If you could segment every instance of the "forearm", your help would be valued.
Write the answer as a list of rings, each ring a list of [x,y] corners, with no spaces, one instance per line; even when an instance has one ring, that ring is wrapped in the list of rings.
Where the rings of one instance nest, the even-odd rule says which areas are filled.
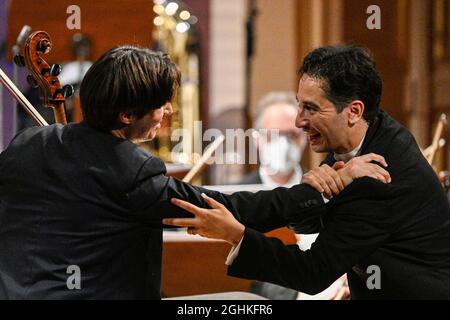
[[[320,229],[320,215],[325,212],[325,207],[321,195],[310,187],[305,185],[299,185],[289,189],[285,188],[279,188],[268,191],[262,191],[254,193],[246,192],[237,192],[231,195],[217,194],[209,194],[214,198],[225,205],[235,216],[240,222],[246,226],[262,232],[267,232],[274,229],[291,225],[296,225],[296,230],[305,233],[313,233]]]
[[[352,202],[346,205],[342,203],[332,205],[331,217],[310,250],[303,252],[296,246],[285,246],[280,240],[268,238],[254,230],[247,228],[237,257],[229,269],[229,274],[235,276],[270,282],[312,294],[319,292],[343,274],[347,272],[354,266],[370,256],[390,238],[397,224],[393,218],[394,214],[387,203],[382,200],[368,200],[357,197],[364,190],[372,190],[372,187],[385,187],[381,183],[368,179],[356,181],[352,188],[354,197]]]
[[[312,233],[317,232],[321,225],[320,215],[324,213],[325,207],[321,195],[309,186],[305,185],[299,185],[289,189],[283,188],[279,188],[269,191],[262,191],[254,193],[248,192],[237,192],[231,195],[223,194],[219,192],[206,189],[188,184],[176,179],[168,178],[167,184],[159,200],[168,202],[172,198],[177,198],[188,201],[197,206],[207,208],[207,205],[200,193],[204,193],[226,206],[231,213],[244,225],[262,232],[266,232],[281,227],[289,225],[296,225],[296,231],[304,233]],[[183,210],[175,206],[168,204],[165,209],[164,217],[179,217]]]
[[[232,260],[228,270],[228,275],[249,279],[272,283],[310,294],[317,294],[325,289],[344,273],[343,268],[325,268],[317,264],[320,260],[315,258],[311,251],[302,252],[297,245],[285,246],[280,240],[272,238],[268,238],[254,230],[246,229],[244,237],[236,257]]]

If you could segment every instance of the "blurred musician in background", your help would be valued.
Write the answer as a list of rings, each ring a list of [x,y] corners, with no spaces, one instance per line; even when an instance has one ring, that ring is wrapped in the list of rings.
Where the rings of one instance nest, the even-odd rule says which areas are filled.
[[[381,157],[362,160],[360,166],[343,168],[341,162],[333,168],[316,168],[317,176],[289,189],[283,188],[255,193],[241,192],[229,196],[192,186],[176,179],[165,176],[166,170],[164,162],[140,149],[137,143],[155,138],[164,116],[172,114],[172,101],[180,82],[180,71],[167,55],[135,47],[125,46],[108,50],[89,70],[81,83],[80,96],[84,119],[83,123],[30,128],[17,135],[5,151],[0,154],[0,289],[0,298],[19,299],[63,299],[84,298],[125,299],[160,298],[161,257],[162,247],[162,217],[191,217],[187,212],[171,204],[170,199],[175,197],[188,200],[201,207],[208,207],[201,195],[203,192],[223,203],[245,224],[260,229],[270,220],[276,228],[292,223],[304,226],[304,230],[316,228],[325,209],[321,194],[313,188],[325,188],[336,195],[355,179],[365,175],[377,177],[386,182],[390,175],[370,160],[384,161]],[[240,237],[240,230],[229,239]],[[333,181],[329,186],[324,180]]]
[[[75,90],[79,90],[79,88],[83,78],[88,70],[92,65],[92,61],[90,61],[91,52],[91,48],[92,44],[90,38],[80,33],[76,33],[72,38],[72,49],[73,55],[75,59],[64,64],[60,75],[60,81],[65,84],[69,84],[73,86]]]
[[[276,137],[269,134],[256,137],[260,160],[258,171],[247,174],[238,184],[262,184],[274,188],[281,186],[288,187],[298,184],[302,177],[303,171],[300,162],[305,148],[307,144],[306,135],[299,129],[295,127],[295,120],[297,112],[297,103],[295,98],[295,94],[288,92],[271,92],[267,94],[258,102],[255,115],[254,127],[258,132],[274,130],[279,130],[279,136]]]
[[[79,122],[82,120],[82,116],[80,102],[79,89],[83,78],[88,70],[92,65],[91,56],[92,42],[88,36],[80,33],[75,33],[72,38],[72,51],[75,59],[64,64],[62,68],[62,71],[59,77],[62,83],[72,85],[74,89],[75,94],[66,100],[66,106],[67,112],[72,122]]]

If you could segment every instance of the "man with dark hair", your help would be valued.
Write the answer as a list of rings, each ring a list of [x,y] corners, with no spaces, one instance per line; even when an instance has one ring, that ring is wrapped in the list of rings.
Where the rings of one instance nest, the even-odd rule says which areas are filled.
[[[354,156],[376,153],[385,157],[393,181],[388,185],[367,177],[356,181],[326,204],[327,213],[322,216],[320,234],[310,250],[302,253],[297,246],[284,247],[280,241],[266,238],[248,225],[234,241],[237,245],[231,253],[229,275],[270,282],[312,294],[320,292],[343,274],[347,273],[352,299],[450,299],[450,213],[448,201],[435,173],[423,157],[411,133],[380,109],[381,81],[368,51],[356,46],[337,46],[316,49],[307,55],[301,68],[298,92],[299,109],[296,125],[304,130],[308,136],[310,145],[315,152],[329,153],[322,166],[331,166],[338,161],[347,162],[347,166],[355,160]],[[176,204],[195,214],[197,218],[186,221],[182,219],[172,219],[164,222],[197,228],[199,235],[217,237],[220,230],[243,230],[245,225],[234,219],[227,209],[210,198],[204,197],[213,209],[202,209],[180,200],[173,200]],[[272,222],[267,221],[264,227],[269,228]]]
[[[167,55],[160,53],[153,53],[146,49],[139,49],[132,47],[120,47],[109,51],[100,58],[95,65],[90,68],[82,82],[80,89],[80,98],[83,110],[83,116],[90,127],[107,132],[125,127],[118,115],[123,112],[127,116],[133,116],[141,118],[148,114],[149,110],[157,109],[171,101],[179,85],[181,76],[177,66],[172,63]]]
[[[200,194],[204,192],[224,203],[246,224],[257,227],[262,218],[282,227],[290,222],[316,220],[323,207],[320,194],[308,185],[313,183],[313,179],[292,188],[256,193],[239,193],[229,196],[195,187],[165,176],[166,171],[164,162],[140,149],[136,143],[154,138],[164,116],[172,113],[171,101],[175,94],[180,80],[180,73],[167,55],[140,48],[126,46],[108,50],[88,71],[81,85],[81,104],[85,121],[80,124],[56,125],[30,128],[18,134],[0,157],[0,298],[19,299],[69,299],[90,298],[103,299],[160,298],[161,253],[162,249],[162,217],[188,217],[187,213],[169,202],[172,197],[186,199],[200,206],[207,206]],[[383,162],[382,157],[373,156],[360,167],[364,173],[347,169],[336,170],[317,170],[317,174],[338,184],[330,186],[326,183],[321,187],[330,188],[337,194],[355,178],[366,175],[375,176],[383,174],[382,181],[388,180],[388,173],[376,165],[368,163],[371,159]]]
[[[322,87],[326,98],[333,103],[338,113],[342,112],[352,100],[358,99],[363,101],[365,105],[363,116],[367,123],[372,121],[377,115],[381,98],[382,90],[382,82],[375,67],[375,64],[368,49],[356,46],[337,46],[335,47],[325,47],[312,51],[305,59],[299,71],[300,76],[307,75],[311,78],[317,80],[323,80]],[[346,67],[344,70],[342,66]]]

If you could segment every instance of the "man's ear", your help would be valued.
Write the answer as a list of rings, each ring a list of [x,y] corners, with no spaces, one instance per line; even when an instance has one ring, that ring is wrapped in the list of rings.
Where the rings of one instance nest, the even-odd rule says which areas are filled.
[[[135,116],[130,113],[124,112],[120,112],[119,115],[119,122],[124,125],[129,125],[133,124],[135,120]]]
[[[350,103],[347,108],[348,118],[349,125],[353,126],[355,124],[360,121],[363,117],[365,107],[363,102],[359,100],[355,100],[351,102]]]

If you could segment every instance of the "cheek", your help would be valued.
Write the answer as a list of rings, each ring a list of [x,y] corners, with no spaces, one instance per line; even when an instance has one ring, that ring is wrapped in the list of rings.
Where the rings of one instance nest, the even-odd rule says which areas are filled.
[[[161,121],[163,119],[164,115],[164,111],[162,108],[154,110],[150,115],[148,115],[147,121],[151,122],[152,123],[157,123]]]
[[[310,123],[312,128],[313,128],[318,131],[322,134],[326,133],[326,120],[320,117],[321,116],[317,116],[313,118],[312,117]]]
[[[159,122],[160,121],[163,119],[165,113],[164,108],[160,108],[162,109],[158,109],[156,113],[156,118]]]
[[[323,129],[328,141],[331,139],[335,141],[339,140],[340,135],[345,131],[344,126],[341,119],[338,117],[334,117],[336,118],[331,119],[325,124],[324,125]]]
[[[163,112],[159,113],[159,111],[157,114],[155,113],[149,122],[149,125],[151,129],[155,129],[158,125],[163,119]]]
[[[317,118],[316,117],[315,121],[311,121],[311,127],[313,128],[321,134],[323,141],[324,142],[328,144],[332,130],[330,130],[333,125],[333,123],[329,123],[329,119]]]

